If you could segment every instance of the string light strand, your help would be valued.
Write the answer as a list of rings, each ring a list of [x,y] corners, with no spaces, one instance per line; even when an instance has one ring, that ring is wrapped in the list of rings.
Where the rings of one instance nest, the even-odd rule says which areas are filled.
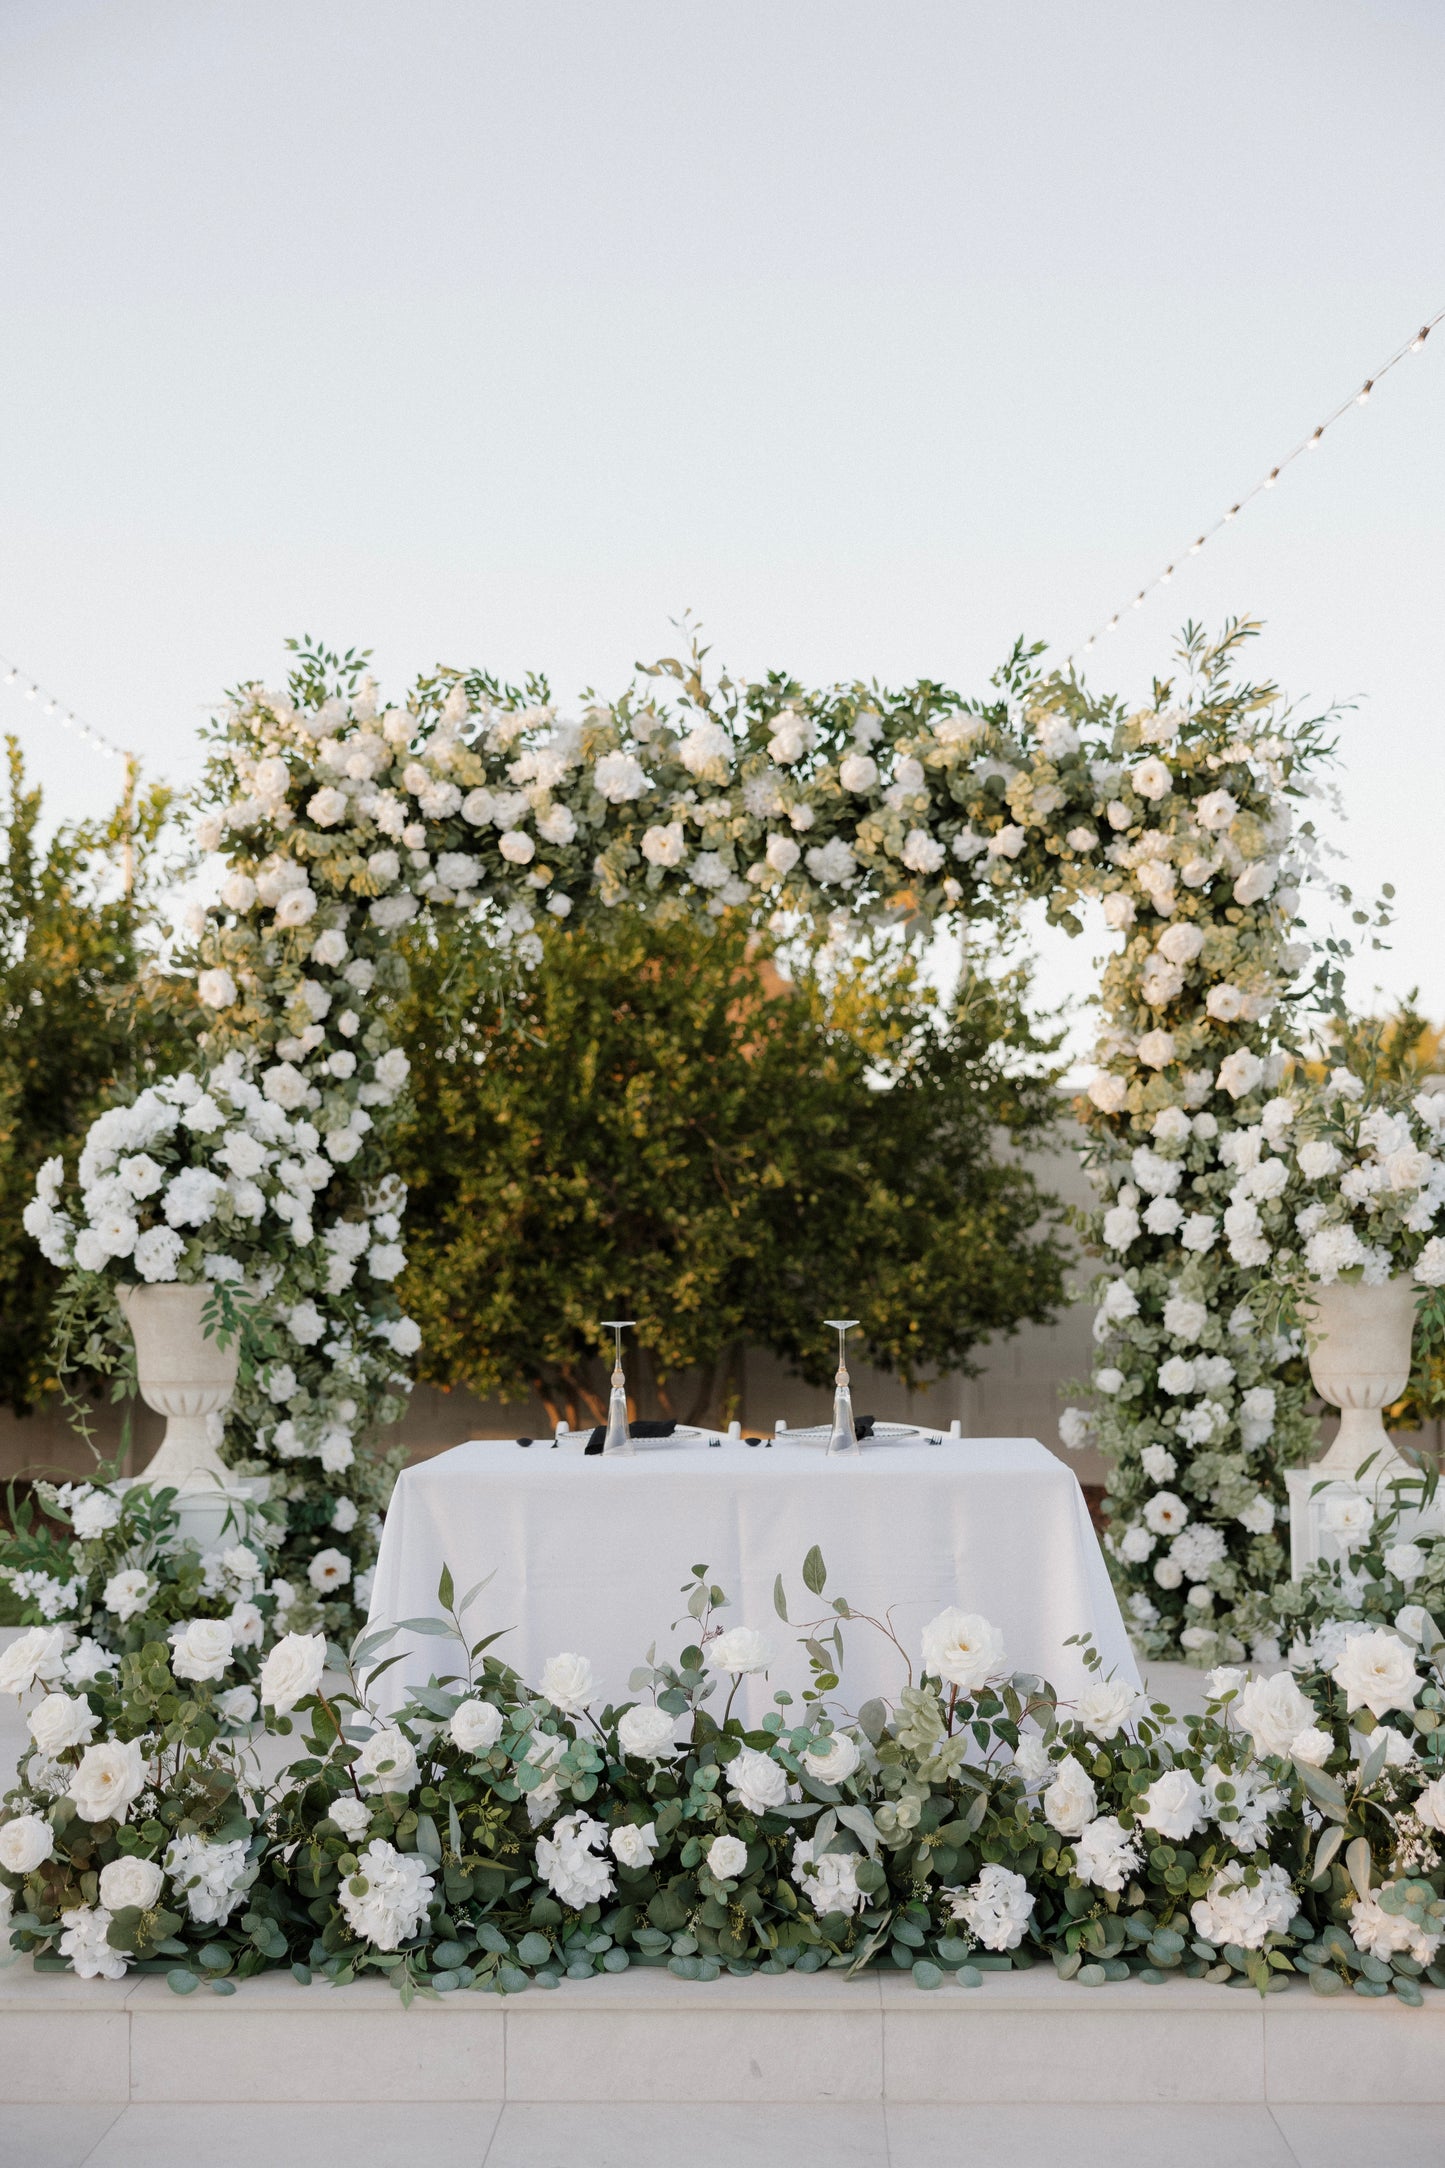
[[[0,684],[19,691],[26,700],[43,700],[42,713],[59,721],[62,727],[70,731],[92,747],[122,764],[128,764],[134,756],[119,747],[64,705],[37,681],[32,679],[7,657],[0,655]]]
[[[1377,386],[1405,357],[1422,349],[1431,332],[1445,319],[1445,307],[1430,318],[1316,427],[1283,456],[1252,487],[1242,493],[1230,507],[1202,531],[1100,628],[1088,636],[1078,653],[1089,654],[1100,639],[1117,630],[1128,610],[1141,608],[1153,592],[1170,584],[1179,566],[1190,557],[1197,556],[1222,529],[1231,524],[1254,499],[1274,488],[1287,468],[1304,453],[1316,450],[1328,431],[1355,407],[1366,405]]]

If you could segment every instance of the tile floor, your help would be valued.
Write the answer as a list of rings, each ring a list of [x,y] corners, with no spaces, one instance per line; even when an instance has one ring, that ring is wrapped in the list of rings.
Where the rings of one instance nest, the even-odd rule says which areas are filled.
[[[0,2168],[237,2168],[354,2168],[546,2168],[734,2168],[739,2159],[781,2159],[794,2168],[961,2168],[981,2160],[1015,2168],[1159,2168],[1357,2168],[1360,2161],[1412,2168],[1445,2168],[1445,2113],[1438,2108],[988,2106],[971,2108],[850,2106],[490,2105],[12,2107],[0,2108]]]

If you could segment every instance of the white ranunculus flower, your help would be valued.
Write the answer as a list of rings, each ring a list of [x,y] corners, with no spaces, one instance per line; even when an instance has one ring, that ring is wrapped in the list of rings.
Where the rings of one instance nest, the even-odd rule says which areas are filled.
[[[925,1670],[967,1694],[978,1693],[990,1677],[1000,1674],[1007,1665],[1002,1633],[982,1616],[951,1607],[936,1616],[921,1631],[922,1658]]]
[[[324,1674],[326,1643],[324,1634],[309,1635],[290,1633],[278,1640],[262,1665],[259,1682],[261,1705],[272,1708],[279,1716],[290,1713],[300,1701],[317,1692]]]
[[[1412,1709],[1423,1682],[1415,1671],[1414,1652],[1392,1632],[1380,1629],[1352,1635],[1330,1674],[1346,1694],[1348,1713],[1353,1714],[1359,1707],[1367,1707],[1378,1719],[1394,1709]]]
[[[744,1746],[727,1766],[730,1796],[747,1811],[756,1815],[762,1815],[785,1802],[787,1791],[787,1773],[769,1754]]]
[[[97,1720],[86,1699],[52,1691],[30,1713],[26,1723],[36,1746],[48,1757],[56,1758],[71,1747],[88,1744],[94,1733]]]
[[[1316,1767],[1322,1767],[1333,1750],[1334,1742],[1332,1735],[1318,1726],[1311,1725],[1302,1730],[1290,1743],[1289,1752],[1292,1759]]]
[[[712,1637],[705,1645],[704,1660],[708,1668],[738,1676],[765,1671],[773,1659],[773,1648],[769,1639],[758,1631],[744,1627],[736,1627]]]
[[[382,1794],[403,1795],[414,1789],[420,1778],[414,1745],[399,1726],[379,1727],[365,1742],[352,1768],[358,1781]]]
[[[539,1689],[542,1697],[564,1714],[581,1715],[596,1695],[597,1687],[592,1665],[586,1657],[572,1652],[562,1652],[548,1658],[543,1666]]]
[[[1134,1687],[1121,1680],[1100,1680],[1087,1687],[1077,1699],[1074,1710],[1077,1721],[1093,1736],[1101,1741],[1113,1738],[1140,1708],[1142,1698]]]
[[[642,1703],[626,1710],[618,1721],[617,1732],[619,1747],[624,1755],[655,1762],[670,1758],[678,1752],[674,1732],[675,1719],[665,1711],[651,1704]]]
[[[1161,1490],[1153,1495],[1145,1504],[1143,1517],[1146,1524],[1156,1535],[1174,1535],[1185,1526],[1189,1518],[1189,1509],[1182,1499],[1169,1491]]]
[[[102,1868],[99,1880],[100,1903],[113,1914],[132,1908],[144,1912],[153,1909],[159,1901],[164,1883],[162,1867],[154,1860],[128,1855],[110,1861]]]
[[[215,1681],[222,1678],[231,1661],[233,1652],[233,1629],[229,1619],[194,1619],[170,1629],[172,1645],[171,1667],[176,1678],[194,1681]]]
[[[449,1719],[448,1732],[451,1739],[463,1752],[478,1756],[489,1753],[501,1734],[504,1724],[502,1712],[494,1704],[473,1697],[461,1703]]]
[[[1053,1781],[1043,1792],[1041,1802],[1045,1818],[1059,1834],[1070,1838],[1079,1836],[1092,1821],[1097,1810],[1097,1794],[1092,1781],[1076,1758],[1070,1753],[1058,1763]]]
[[[1196,1779],[1186,1770],[1177,1767],[1163,1772],[1142,1795],[1138,1812],[1139,1821],[1169,1842],[1183,1842],[1202,1827],[1206,1819],[1204,1794]]]
[[[41,1815],[32,1812],[16,1816],[0,1825],[0,1867],[10,1874],[26,1876],[52,1856],[54,1831],[49,1821]]]
[[[709,1872],[718,1881],[733,1879],[744,1872],[747,1862],[747,1846],[740,1838],[730,1835],[720,1835],[712,1841],[708,1848],[706,1858]]]
[[[122,1821],[128,1818],[130,1808],[145,1786],[146,1776],[140,1742],[104,1740],[86,1747],[66,1789],[81,1819],[95,1823],[104,1820]]]
[[[612,1830],[609,1840],[610,1849],[621,1865],[630,1869],[644,1869],[651,1865],[656,1854],[657,1836],[655,1821],[640,1826],[633,1823],[621,1823]]]
[[[848,1733],[835,1731],[823,1746],[803,1751],[802,1765],[815,1780],[833,1786],[840,1785],[855,1773],[861,1762],[860,1748]]]
[[[351,1579],[352,1568],[351,1561],[347,1554],[334,1547],[328,1547],[315,1552],[308,1566],[308,1581],[318,1594],[326,1594],[342,1586]]]

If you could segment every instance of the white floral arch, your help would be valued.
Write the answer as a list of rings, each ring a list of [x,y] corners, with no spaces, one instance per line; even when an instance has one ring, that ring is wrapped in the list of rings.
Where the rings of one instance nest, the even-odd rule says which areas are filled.
[[[1115,1560],[1140,1641],[1153,1652],[1227,1657],[1268,1631],[1263,1595],[1284,1575],[1282,1470],[1310,1449],[1303,1382],[1280,1382],[1283,1349],[1262,1338],[1246,1302],[1273,1248],[1259,1210],[1235,1191],[1231,1138],[1264,1123],[1282,1066],[1270,1020],[1309,953],[1296,939],[1299,886],[1313,847],[1308,822],[1295,834],[1291,807],[1322,749],[1320,727],[1283,713],[1274,691],[1231,676],[1244,625],[1213,644],[1187,633],[1178,683],[1157,685],[1150,708],[1129,714],[1016,650],[984,704],[926,682],[896,694],[858,683],[813,692],[785,679],[705,684],[696,658],[647,670],[623,697],[561,720],[544,693],[452,671],[421,681],[403,704],[385,709],[359,662],[306,652],[285,693],[247,686],[222,712],[198,839],[231,862],[195,957],[210,1061],[242,1055],[274,1102],[308,1112],[321,1144],[288,1209],[295,1243],[273,1300],[283,1339],[293,1312],[309,1321],[271,1377],[292,1388],[276,1399],[263,1372],[237,1405],[231,1455],[272,1465],[292,1499],[295,1534],[324,1524],[338,1488],[368,1495],[353,1441],[367,1424],[399,1416],[419,1335],[395,1302],[404,1194],[388,1168],[387,1133],[408,1066],[388,1037],[388,997],[397,982],[393,935],[425,909],[486,908],[500,944],[535,953],[539,918],[624,902],[660,915],[737,910],[833,930],[904,908],[924,925],[954,914],[999,916],[1033,894],[1073,932],[1080,900],[1097,896],[1121,943],[1104,970],[1088,1158],[1103,1201],[1095,1231],[1107,1267],[1096,1331],[1096,1413],[1065,1411],[1065,1443],[1096,1435],[1112,1461]],[[1169,1391],[1169,1362],[1182,1356],[1191,1389]]]

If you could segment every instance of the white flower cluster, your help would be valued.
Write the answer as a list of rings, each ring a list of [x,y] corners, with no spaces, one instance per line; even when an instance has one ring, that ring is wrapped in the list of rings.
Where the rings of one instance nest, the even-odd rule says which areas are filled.
[[[1326,1286],[1342,1279],[1376,1285],[1403,1271],[1427,1288],[1445,1283],[1445,1093],[1368,1090],[1348,1069],[1335,1068],[1321,1089],[1301,1094],[1288,1196],[1308,1278]]]

